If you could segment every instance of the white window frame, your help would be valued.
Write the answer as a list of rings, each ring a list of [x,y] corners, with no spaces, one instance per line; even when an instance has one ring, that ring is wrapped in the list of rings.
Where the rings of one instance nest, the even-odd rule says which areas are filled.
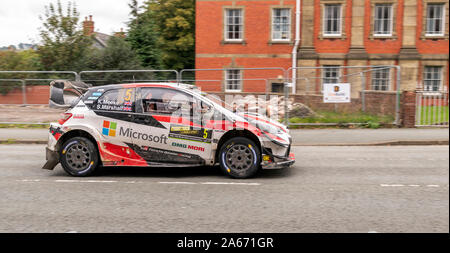
[[[225,92],[241,92],[243,87],[242,86],[242,77],[243,75],[242,70],[236,69],[227,69],[225,72]],[[238,77],[240,78],[233,78],[229,79],[230,75],[236,75],[229,73],[232,71],[238,71]],[[232,86],[237,85],[238,87],[238,89],[231,89],[229,88],[230,84]],[[234,83],[235,82],[237,83]]]
[[[341,69],[342,69],[340,65],[324,65],[322,69],[322,85],[326,83],[339,83],[341,75]],[[326,74],[331,70],[336,71],[337,76],[335,78],[333,77],[326,77]],[[337,81],[335,82],[326,82],[325,79],[334,79]]]
[[[272,21],[271,23],[272,27],[271,31],[272,35],[272,41],[290,41],[292,36],[292,31],[291,33],[292,28],[291,13],[291,9],[289,8],[273,8],[272,11]],[[275,21],[275,17],[276,19],[275,12],[278,10],[287,10],[288,12],[288,19],[287,17],[288,22],[287,24],[289,28],[288,29],[288,38],[284,39],[280,38],[282,39],[275,38],[275,25],[276,27]],[[283,30],[281,29],[280,31],[276,31],[278,32],[282,35],[283,34]],[[280,29],[281,27],[284,24],[280,24]]]
[[[423,73],[423,87],[424,91],[431,92],[437,92],[442,91],[443,85],[443,66],[424,66]],[[438,69],[439,73],[439,79],[426,79],[427,73],[429,73],[431,72],[426,70],[429,69]],[[427,81],[431,82],[435,81],[439,81],[439,85],[437,90],[433,90],[433,84],[429,85],[425,85]],[[427,87],[429,87],[432,89],[427,89]]]
[[[324,37],[341,37],[342,35],[342,21],[343,23],[342,17],[343,7],[342,9],[342,4],[326,4],[324,5],[323,14],[323,18],[322,22],[323,24],[322,29],[322,33]],[[339,29],[339,33],[327,33],[326,26],[327,28],[327,10],[329,6],[338,6],[339,8],[339,19],[338,23]]]
[[[227,8],[225,9],[224,10],[225,14],[224,15],[224,39],[225,41],[238,42],[242,42],[244,39],[244,10],[241,8]],[[239,33],[240,34],[240,38],[236,39],[232,38],[229,38],[229,29],[228,31],[230,24],[228,23],[229,17],[229,11],[239,11],[240,13],[240,19],[241,23],[239,24],[231,24],[235,26],[240,26],[241,29]]]
[[[391,82],[392,78],[391,73],[391,68],[381,66],[377,68],[376,68],[372,71],[371,84],[371,88],[372,90],[381,91],[390,91],[391,89]],[[375,78],[375,73],[376,75],[377,71],[386,71],[388,72],[387,79],[379,79]],[[376,81],[381,81],[379,82],[387,81],[387,85],[383,86],[379,84],[378,83],[378,87],[386,87],[386,89],[378,89],[374,88],[376,87],[374,83]]]
[[[425,36],[444,36],[445,32],[445,25],[446,19],[445,21],[446,15],[445,10],[446,4],[444,3],[436,3],[432,2],[434,3],[428,3],[426,8],[425,27]],[[429,16],[429,9],[431,6],[435,6],[437,5],[441,6],[441,33],[429,33],[428,28]]]
[[[393,25],[394,21],[393,17],[393,13],[394,7],[393,9],[393,4],[389,3],[379,3],[375,4],[374,16],[373,19],[374,19],[373,24],[373,36],[375,37],[392,36],[393,32]],[[387,20],[383,20],[380,22],[384,22],[388,21],[390,23],[389,26],[389,33],[377,33],[376,29],[377,17],[377,11],[379,7],[389,7],[389,19]]]

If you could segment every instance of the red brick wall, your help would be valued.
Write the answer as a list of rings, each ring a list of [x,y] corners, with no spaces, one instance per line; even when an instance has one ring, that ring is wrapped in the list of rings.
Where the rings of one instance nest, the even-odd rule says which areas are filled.
[[[314,17],[314,42],[315,48],[317,53],[348,53],[350,47],[351,37],[351,22],[352,12],[351,8],[352,4],[352,0],[346,0],[345,19],[345,25],[343,24],[347,38],[343,39],[338,38],[334,39],[327,38],[319,39],[319,36],[322,30],[322,18],[321,12],[323,12],[320,6],[320,0],[315,0]]]
[[[372,54],[399,54],[402,44],[403,22],[404,0],[397,0],[397,9],[394,15],[395,19],[396,18],[394,30],[395,30],[397,35],[397,39],[375,39],[371,40],[369,37],[372,31],[371,22],[373,12],[370,0],[365,0],[365,27],[364,31],[365,37],[365,46],[367,53]]]
[[[416,106],[416,93],[414,92],[408,91],[404,91],[402,97],[401,105],[402,111],[401,116],[402,122],[402,126],[409,128],[414,128],[415,126]]]
[[[28,86],[26,89],[26,100],[27,104],[48,104],[49,100],[49,86]],[[22,90],[23,89],[19,88],[13,90],[7,94],[5,95],[1,95],[0,93],[0,104],[23,104],[23,97]]]
[[[232,1],[197,1],[196,10],[196,69],[226,68],[228,67],[251,68],[280,67],[286,69],[292,66],[290,56],[292,52],[293,44],[270,44],[271,35],[270,30],[271,7],[278,6],[283,2],[283,6],[292,8],[291,15],[291,37],[294,37],[295,21],[295,1],[290,0],[286,1],[243,1],[235,3],[237,7],[244,7],[244,36],[245,44],[222,44],[224,29],[223,21],[224,7],[232,7]],[[284,74],[280,71],[263,70],[259,71],[243,71],[243,79],[273,79]],[[201,80],[224,80],[224,75],[223,71],[204,71],[196,73],[196,79]],[[265,92],[266,88],[260,81],[245,81],[243,87],[243,92]],[[198,82],[197,85],[201,87],[203,91],[223,91],[223,82]]]
[[[435,40],[429,39],[423,40],[420,38],[422,33],[424,19],[423,14],[423,10],[424,6],[422,0],[418,0],[417,12],[417,16],[416,39],[417,37],[416,43],[417,49],[419,53],[426,54],[449,54],[449,39],[444,39]],[[448,16],[444,18],[448,19]]]

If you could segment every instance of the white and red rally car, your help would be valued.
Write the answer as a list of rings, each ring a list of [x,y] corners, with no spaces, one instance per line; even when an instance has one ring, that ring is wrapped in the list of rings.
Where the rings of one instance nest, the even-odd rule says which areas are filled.
[[[66,172],[73,176],[89,176],[100,166],[184,167],[193,166],[210,166],[219,164],[224,173],[234,178],[246,178],[254,176],[260,169],[277,169],[290,166],[296,161],[290,152],[291,138],[287,129],[282,125],[258,114],[244,113],[239,114],[231,111],[185,85],[166,83],[132,84],[111,85],[94,87],[81,83],[62,81],[54,81],[51,85],[50,106],[66,106],[68,110],[59,122],[51,124],[47,150],[47,162],[42,169],[53,170],[59,162]],[[69,107],[67,101],[69,92],[77,94]]]

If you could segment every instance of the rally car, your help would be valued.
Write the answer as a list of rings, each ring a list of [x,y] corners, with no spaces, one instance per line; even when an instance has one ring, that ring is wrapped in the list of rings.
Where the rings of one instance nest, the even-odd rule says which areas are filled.
[[[291,139],[287,128],[277,122],[255,113],[238,113],[228,109],[187,85],[167,83],[123,84],[92,87],[81,82],[52,81],[51,86],[50,107],[68,107],[61,120],[51,124],[46,151],[47,162],[42,169],[53,170],[59,162],[69,175],[80,177],[92,175],[99,166],[185,167],[212,166],[219,164],[223,172],[233,178],[251,178],[261,169],[276,169],[288,167],[295,162],[294,155],[290,153]]]

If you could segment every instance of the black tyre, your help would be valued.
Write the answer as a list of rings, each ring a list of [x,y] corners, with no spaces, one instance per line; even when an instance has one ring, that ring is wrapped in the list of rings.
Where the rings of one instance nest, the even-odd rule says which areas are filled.
[[[259,171],[261,162],[261,154],[259,149],[255,143],[249,139],[242,137],[236,137],[231,139],[226,142],[222,146],[219,151],[219,160],[220,166],[223,172],[233,178],[242,179],[253,177]]]
[[[77,137],[70,139],[64,143],[60,152],[60,161],[63,168],[69,175],[77,177],[85,177],[91,175],[95,171],[99,164],[99,157],[98,152],[96,148],[93,143],[89,139],[82,137]]]

